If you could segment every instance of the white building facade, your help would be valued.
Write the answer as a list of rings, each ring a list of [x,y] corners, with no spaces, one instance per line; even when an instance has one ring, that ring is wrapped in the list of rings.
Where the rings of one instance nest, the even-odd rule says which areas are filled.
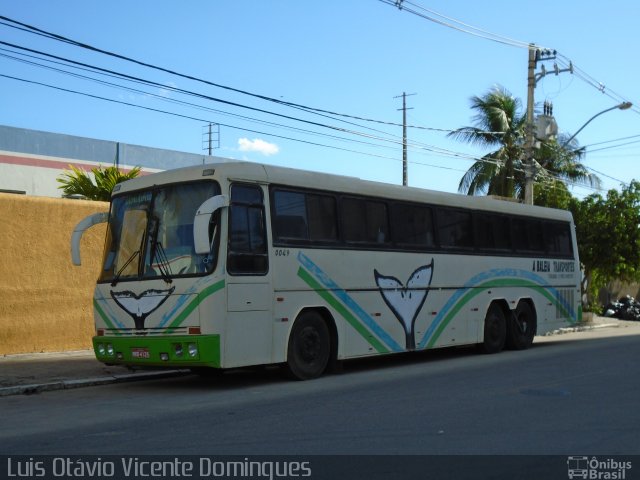
[[[62,197],[62,191],[58,188],[60,184],[57,180],[72,165],[77,168],[88,171],[99,166],[104,167],[117,166],[125,172],[136,166],[140,166],[143,174],[204,163],[208,156],[139,146],[122,143],[0,125],[0,192],[52,197]]]

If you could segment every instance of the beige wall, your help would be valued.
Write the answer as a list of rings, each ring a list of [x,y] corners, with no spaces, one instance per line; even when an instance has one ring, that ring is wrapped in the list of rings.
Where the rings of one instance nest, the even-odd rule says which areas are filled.
[[[0,194],[0,354],[23,353],[87,349],[91,347],[91,339],[94,330],[93,326],[92,295],[101,260],[106,224],[95,225],[84,234],[81,245],[82,267],[73,267],[70,256],[70,240],[73,229],[80,220],[91,213],[108,210],[108,203],[6,194]]]

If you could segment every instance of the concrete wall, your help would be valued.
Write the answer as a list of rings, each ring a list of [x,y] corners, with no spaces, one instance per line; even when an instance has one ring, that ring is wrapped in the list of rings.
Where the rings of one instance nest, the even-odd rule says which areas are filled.
[[[91,338],[94,332],[92,298],[93,290],[100,267],[106,224],[97,225],[86,232],[81,243],[82,267],[75,267],[71,264],[70,251],[70,239],[74,226],[84,217],[92,213],[109,210],[107,203],[5,194],[0,193],[0,354],[23,353],[87,349],[91,347]]]
[[[625,296],[629,295],[633,297],[637,300],[640,300],[640,284],[636,283],[632,283],[628,284],[615,281],[610,283],[607,288],[600,291],[598,300],[603,305],[604,305],[617,300]]]

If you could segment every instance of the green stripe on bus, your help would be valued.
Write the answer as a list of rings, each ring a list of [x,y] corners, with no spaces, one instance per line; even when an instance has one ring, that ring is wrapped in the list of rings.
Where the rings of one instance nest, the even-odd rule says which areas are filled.
[[[300,267],[298,271],[298,276],[304,281],[351,325],[358,333],[380,353],[389,353],[389,350],[360,323],[340,302],[317,282],[307,271]]]
[[[443,332],[446,327],[459,311],[473,298],[479,294],[491,288],[508,287],[524,287],[532,289],[544,296],[565,314],[565,316],[570,317],[570,312],[544,287],[529,281],[520,279],[503,279],[499,280],[492,280],[474,287],[459,300],[443,320],[427,343],[426,348],[431,348],[435,343]]]
[[[225,285],[225,281],[224,279],[207,287],[199,293],[196,296],[182,311],[165,329],[165,333],[171,333],[171,330],[179,326],[197,307],[205,298],[222,289]]]

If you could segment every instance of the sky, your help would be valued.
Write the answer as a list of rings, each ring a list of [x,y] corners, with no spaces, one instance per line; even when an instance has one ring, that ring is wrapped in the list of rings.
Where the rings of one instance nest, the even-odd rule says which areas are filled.
[[[574,65],[574,72],[549,73],[538,81],[535,91],[536,106],[550,100],[560,131],[571,136],[586,124],[575,138],[588,152],[582,162],[602,179],[602,190],[575,185],[570,191],[578,197],[604,192],[640,177],[640,66],[638,59],[640,4],[635,0],[563,2],[544,0],[521,2],[501,0],[404,0],[402,10],[382,0],[192,0],[184,3],[165,0],[111,0],[107,2],[80,0],[0,0],[0,16],[139,62],[133,62],[22,30],[5,19],[0,24],[0,124],[207,155],[207,124],[219,124],[219,137],[214,133],[213,155],[346,175],[395,184],[402,184],[402,94],[407,93],[408,185],[455,193],[463,173],[487,151],[446,137],[449,131],[474,124],[469,98],[482,95],[500,84],[526,105],[528,44],[555,50],[559,70]],[[600,113],[625,101],[633,102],[633,108]],[[554,60],[543,62],[547,71],[553,72]]]

